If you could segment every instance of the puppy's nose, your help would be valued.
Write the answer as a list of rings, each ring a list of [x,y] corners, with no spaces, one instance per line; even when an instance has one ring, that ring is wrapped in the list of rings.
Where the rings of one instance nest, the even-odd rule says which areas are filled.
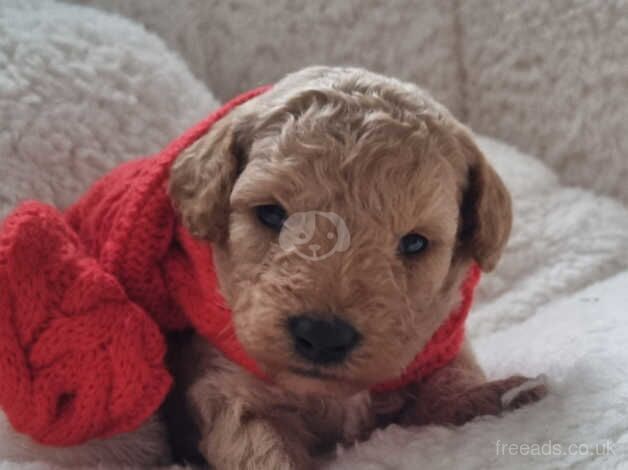
[[[288,328],[294,340],[295,348],[298,354],[309,361],[321,365],[341,362],[357,344],[361,335],[348,323],[338,318],[329,319],[320,319],[310,314],[290,317]]]

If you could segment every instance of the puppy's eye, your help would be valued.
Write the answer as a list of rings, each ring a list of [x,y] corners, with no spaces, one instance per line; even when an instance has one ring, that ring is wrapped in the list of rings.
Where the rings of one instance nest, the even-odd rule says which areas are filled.
[[[264,225],[274,230],[280,231],[287,217],[285,209],[279,205],[262,205],[255,207],[256,215],[259,221]]]
[[[428,244],[428,240],[424,237],[416,233],[409,233],[401,238],[399,244],[399,253],[406,256],[409,256],[417,254],[425,250]]]

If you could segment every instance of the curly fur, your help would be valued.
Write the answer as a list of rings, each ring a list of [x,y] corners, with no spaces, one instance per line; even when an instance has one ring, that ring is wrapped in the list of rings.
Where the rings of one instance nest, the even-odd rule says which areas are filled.
[[[391,397],[378,397],[372,407],[367,390],[372,384],[396,377],[425,344],[459,300],[459,284],[473,260],[487,272],[495,267],[511,228],[510,198],[504,185],[473,142],[469,132],[426,93],[414,86],[358,69],[313,67],[288,76],[267,92],[236,109],[177,159],[171,174],[170,193],[187,227],[196,235],[212,241],[222,293],[232,309],[238,339],[276,385],[264,385],[216,357],[206,365],[199,379],[191,382],[189,395],[203,434],[201,450],[210,462],[243,467],[303,468],[325,439],[347,442],[371,430],[373,424],[418,408],[414,391]],[[340,215],[352,236],[348,249],[323,260],[306,262],[296,253],[279,247],[275,233],[256,221],[254,207],[278,202],[290,213],[317,210]],[[314,311],[323,316],[339,316],[358,330],[364,340],[341,365],[313,368],[296,355],[285,325],[291,315]],[[465,347],[459,362],[467,372],[463,380],[450,373],[447,383],[459,393],[478,386],[489,391],[469,405],[468,415],[499,412],[501,407],[482,406],[486,394],[501,395],[485,385],[483,375]],[[399,238],[410,232],[422,233],[429,241],[428,249],[412,260],[403,258],[397,252]],[[303,418],[312,414],[308,401],[312,395],[324,406],[346,411],[314,424]],[[334,242],[326,237],[329,228],[324,224],[311,241],[328,250]],[[369,418],[357,419],[359,432],[346,432],[345,426],[367,406]],[[289,404],[290,412],[267,417],[280,404]]]

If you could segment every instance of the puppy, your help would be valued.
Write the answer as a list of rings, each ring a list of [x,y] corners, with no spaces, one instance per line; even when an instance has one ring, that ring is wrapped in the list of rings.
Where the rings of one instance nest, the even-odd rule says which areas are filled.
[[[222,469],[303,469],[316,467],[317,458],[339,443],[348,444],[367,437],[374,428],[394,422],[404,424],[461,424],[481,414],[495,414],[539,399],[546,393],[544,383],[517,376],[488,383],[466,341],[448,364],[395,390],[383,391],[373,385],[398,377],[461,301],[461,286],[473,265],[488,273],[496,266],[511,230],[511,204],[507,189],[476,146],[468,130],[444,108],[418,87],[356,68],[311,67],[289,75],[266,92],[233,110],[178,158],[171,172],[169,192],[184,225],[194,236],[211,242],[222,296],[230,308],[238,340],[263,371],[263,380],[226,358],[201,338],[187,338],[172,347],[171,365],[178,385],[170,402],[183,404],[200,432],[194,435],[186,425],[172,434],[192,437],[192,444],[212,466]],[[167,414],[182,417],[181,407]]]

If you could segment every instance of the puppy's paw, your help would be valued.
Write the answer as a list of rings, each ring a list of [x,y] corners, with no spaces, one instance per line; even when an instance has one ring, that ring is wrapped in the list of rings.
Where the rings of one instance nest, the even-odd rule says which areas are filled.
[[[514,376],[506,380],[512,387],[503,393],[501,397],[502,410],[512,410],[540,400],[547,394],[547,377],[542,374],[533,379],[520,376]]]
[[[512,410],[537,401],[544,397],[547,392],[545,376],[539,376],[534,379],[522,376],[513,376],[508,378],[484,383],[452,396],[437,398],[429,402],[417,403],[410,413],[404,413],[401,420],[401,424],[429,424],[462,425],[478,416],[491,415],[499,415],[505,411]]]
[[[505,411],[512,410],[537,401],[544,397],[547,393],[546,379],[543,375],[533,378],[516,375],[508,378],[485,383],[461,394],[456,401],[459,405],[454,407],[452,423],[458,425],[463,424],[478,416],[487,415],[498,415]]]
[[[274,423],[265,419],[236,412],[221,414],[214,422],[210,433],[204,436],[200,445],[201,452],[213,468],[228,470],[313,470],[315,466],[313,461],[297,430],[284,430],[280,423]]]

